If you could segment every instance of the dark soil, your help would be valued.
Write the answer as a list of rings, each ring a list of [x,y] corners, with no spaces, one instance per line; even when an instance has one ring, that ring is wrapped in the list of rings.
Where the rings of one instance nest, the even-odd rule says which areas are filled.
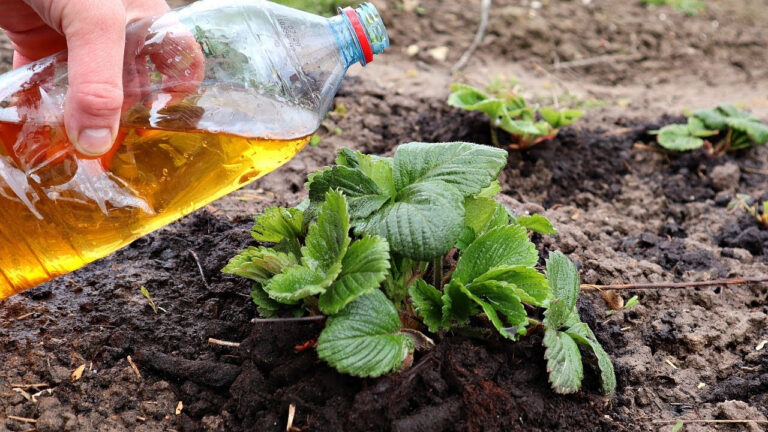
[[[600,395],[594,365],[587,363],[584,391],[570,397],[553,394],[547,382],[539,333],[517,344],[445,334],[435,335],[436,349],[416,356],[413,367],[393,376],[367,381],[340,375],[317,359],[315,351],[296,349],[317,338],[321,323],[256,324],[247,281],[219,274],[229,257],[250,243],[251,216],[272,205],[293,205],[303,199],[306,174],[331,162],[341,146],[389,155],[397,144],[412,141],[467,141],[490,143],[489,127],[482,114],[460,112],[446,107],[448,68],[470,41],[477,22],[477,2],[421,1],[424,15],[383,2],[379,4],[392,31],[393,50],[365,71],[352,73],[337,98],[350,112],[329,117],[329,129],[342,128],[342,136],[327,133],[319,147],[309,148],[286,166],[252,185],[79,271],[0,303],[0,431],[284,431],[290,404],[297,408],[293,425],[303,431],[354,430],[376,431],[669,430],[677,419],[765,419],[768,412],[768,348],[755,349],[768,335],[768,288],[759,285],[623,293],[625,300],[637,293],[641,305],[609,316],[599,293],[582,295],[578,309],[616,363],[618,393],[610,400]],[[701,17],[688,18],[667,8],[648,10],[635,1],[549,1],[539,10],[525,2],[496,2],[489,32],[474,61],[484,73],[533,64],[639,52],[640,60],[615,59],[584,68],[561,69],[555,80],[570,80],[577,73],[587,81],[642,86],[643,92],[626,107],[596,110],[552,141],[524,152],[512,152],[502,178],[503,202],[518,213],[541,212],[555,222],[560,234],[535,239],[543,257],[551,250],[565,251],[581,268],[583,282],[596,284],[695,280],[768,274],[768,229],[725,206],[737,192],[759,197],[768,191],[768,147],[714,158],[701,151],[678,156],[660,152],[648,131],[677,120],[646,104],[649,99],[665,105],[664,83],[688,83],[688,93],[706,92],[710,82],[729,76],[734,94],[750,93],[768,81],[768,68],[759,52],[767,39],[761,2],[722,0]],[[756,424],[735,427],[687,424],[686,431],[762,429]],[[138,289],[145,285],[162,311],[155,313]],[[448,59],[440,62],[428,50],[448,46]],[[209,338],[241,343],[237,348],[208,344]],[[421,46],[413,58],[403,52],[411,43]],[[73,382],[71,374],[84,364],[83,377]],[[413,79],[402,76],[411,67],[419,72]],[[13,420],[8,416],[36,419],[34,424]],[[695,60],[706,54],[707,68]]]

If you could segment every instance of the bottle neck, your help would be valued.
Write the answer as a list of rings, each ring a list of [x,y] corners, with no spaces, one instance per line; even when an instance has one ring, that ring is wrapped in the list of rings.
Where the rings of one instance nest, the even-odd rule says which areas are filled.
[[[379,54],[389,47],[389,38],[380,16],[375,7],[369,3],[364,3],[355,9],[349,8],[339,9],[339,15],[330,19],[330,26],[337,40],[339,48],[343,55],[347,68],[356,63],[360,63],[364,66],[372,61],[374,54]]]
[[[338,45],[348,68],[357,63],[361,63],[364,67],[366,63],[361,43],[348,17],[344,13],[330,18],[330,26],[337,40]]]

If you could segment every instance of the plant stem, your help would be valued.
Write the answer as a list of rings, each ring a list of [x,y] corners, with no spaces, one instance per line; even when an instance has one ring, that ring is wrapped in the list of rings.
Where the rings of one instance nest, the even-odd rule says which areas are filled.
[[[529,316],[528,321],[530,326],[535,326],[542,325],[542,322],[533,318],[530,318]]]
[[[500,144],[499,141],[497,128],[491,123],[490,129],[491,135],[491,140],[494,147],[500,148]]]
[[[434,282],[434,286],[440,291],[442,291],[442,272],[443,256],[440,256],[433,261]]]
[[[666,282],[656,283],[621,284],[607,285],[601,285],[581,284],[581,291],[626,290],[643,290],[666,289],[681,289],[695,287],[701,287],[721,285],[742,285],[752,283],[764,283],[768,282],[768,277],[749,277],[745,278],[739,278],[705,281],[674,283]]]
[[[270,323],[278,323],[301,322],[306,322],[321,321],[327,318],[322,315],[316,315],[318,316],[313,316],[293,318],[257,318],[250,321],[253,323],[263,323],[261,324]]]

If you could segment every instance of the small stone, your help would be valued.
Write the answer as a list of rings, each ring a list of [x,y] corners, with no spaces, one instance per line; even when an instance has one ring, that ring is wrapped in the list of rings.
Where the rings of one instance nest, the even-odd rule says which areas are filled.
[[[39,418],[37,419],[36,428],[39,432],[69,432],[75,430],[76,416],[72,413],[60,408],[58,409],[51,409],[43,411]]]
[[[732,420],[751,419],[749,420],[765,421],[766,417],[757,409],[742,401],[730,400],[717,404],[716,409],[716,417],[719,419]],[[759,424],[751,422],[746,424],[748,430],[756,432],[763,431]]]
[[[724,191],[722,191],[717,193],[715,197],[715,204],[720,207],[727,207],[730,202],[732,201],[733,197],[731,193]]]
[[[223,432],[226,430],[223,419],[219,416],[208,415],[208,416],[203,417],[201,423],[204,431],[209,432]]]
[[[723,257],[732,258],[736,259],[745,263],[749,263],[753,260],[753,256],[748,250],[740,248],[726,248],[728,247],[722,249],[721,254]]]
[[[60,366],[53,366],[49,371],[53,382],[56,384],[59,384],[70,380],[72,371],[67,368]]]
[[[440,62],[446,61],[449,51],[448,47],[444,46],[440,46],[430,49],[428,52],[431,57],[436,60]]]
[[[528,213],[533,214],[539,214],[544,213],[545,210],[544,207],[536,203],[524,203],[524,208]]]
[[[707,341],[704,335],[699,333],[689,333],[682,335],[682,340],[689,352],[696,353],[703,349],[707,345]]]
[[[738,185],[741,173],[739,166],[730,162],[725,164],[715,167],[710,174],[710,179],[715,189],[719,191],[734,190]]]

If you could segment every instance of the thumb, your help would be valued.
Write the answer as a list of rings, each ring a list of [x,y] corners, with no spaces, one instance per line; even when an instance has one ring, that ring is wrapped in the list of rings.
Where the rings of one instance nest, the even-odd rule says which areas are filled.
[[[65,104],[65,125],[68,135],[76,150],[86,156],[99,156],[109,151],[113,144],[118,131],[123,99],[122,73],[125,44],[125,10],[121,1],[109,0],[75,0],[66,2],[61,11],[61,23],[68,47],[68,73],[69,87]]]

